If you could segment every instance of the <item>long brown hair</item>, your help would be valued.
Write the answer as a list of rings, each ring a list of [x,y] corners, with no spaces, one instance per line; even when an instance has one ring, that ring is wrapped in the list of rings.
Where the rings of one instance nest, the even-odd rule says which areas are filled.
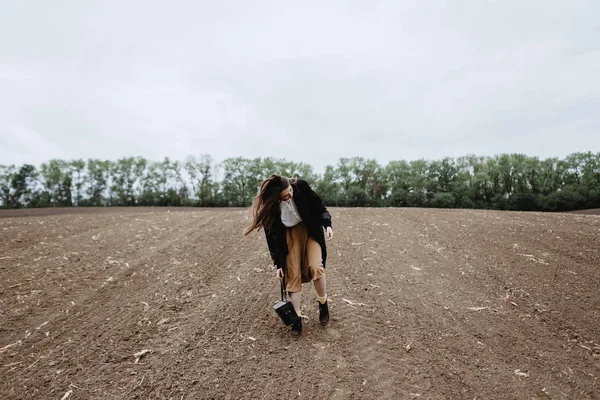
[[[262,182],[260,189],[255,198],[253,203],[252,210],[253,221],[243,234],[249,235],[252,231],[261,229],[270,230],[275,220],[281,213],[279,205],[281,192],[287,189],[293,181],[285,177],[278,174],[273,174]]]

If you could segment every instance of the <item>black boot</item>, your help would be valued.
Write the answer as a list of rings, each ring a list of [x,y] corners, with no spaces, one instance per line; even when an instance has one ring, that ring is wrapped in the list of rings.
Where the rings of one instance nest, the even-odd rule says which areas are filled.
[[[318,301],[319,307],[319,319],[320,323],[322,326],[326,326],[329,322],[329,314],[328,303],[326,300],[326,302],[322,304]]]
[[[301,335],[302,329],[302,321],[300,317],[299,317],[297,321],[291,325],[291,328],[288,334],[291,337],[298,337]]]

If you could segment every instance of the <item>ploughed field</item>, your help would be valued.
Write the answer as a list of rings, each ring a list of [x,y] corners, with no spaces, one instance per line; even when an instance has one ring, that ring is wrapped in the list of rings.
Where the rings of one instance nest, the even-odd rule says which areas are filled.
[[[462,210],[332,208],[334,237],[328,244],[327,272],[331,319],[328,327],[320,327],[314,288],[305,283],[303,300],[304,330],[300,339],[291,339],[272,308],[280,293],[262,231],[243,237],[249,210],[235,209],[112,208],[0,211],[0,399],[260,399],[291,398],[348,399],[600,398],[600,219],[599,215],[523,213]]]

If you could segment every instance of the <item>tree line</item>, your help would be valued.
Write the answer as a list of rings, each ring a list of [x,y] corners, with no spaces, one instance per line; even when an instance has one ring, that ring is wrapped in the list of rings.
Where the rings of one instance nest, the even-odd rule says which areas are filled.
[[[183,161],[173,160],[151,161],[141,157],[127,157],[115,161],[94,159],[69,161],[54,159],[42,164],[39,168],[31,164],[0,166],[0,207],[5,208],[94,206],[161,206],[246,207],[250,205],[262,180],[273,173],[305,179],[311,184],[327,206],[368,207],[413,207],[468,208],[530,211],[564,211],[600,207],[600,153],[572,153],[563,159],[530,157],[523,154],[502,154],[489,157],[472,155],[436,160],[391,161],[385,166],[375,160],[361,157],[341,158],[336,165],[328,165],[322,174],[315,173],[313,167],[305,163],[272,158],[229,158],[217,164],[210,155],[190,156]]]

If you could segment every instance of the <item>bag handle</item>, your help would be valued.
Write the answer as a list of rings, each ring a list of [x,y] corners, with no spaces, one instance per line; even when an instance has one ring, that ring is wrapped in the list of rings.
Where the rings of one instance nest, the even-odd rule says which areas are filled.
[[[284,289],[285,283],[285,275],[280,279],[281,287],[281,292],[282,302],[284,302],[286,301],[285,288]]]

